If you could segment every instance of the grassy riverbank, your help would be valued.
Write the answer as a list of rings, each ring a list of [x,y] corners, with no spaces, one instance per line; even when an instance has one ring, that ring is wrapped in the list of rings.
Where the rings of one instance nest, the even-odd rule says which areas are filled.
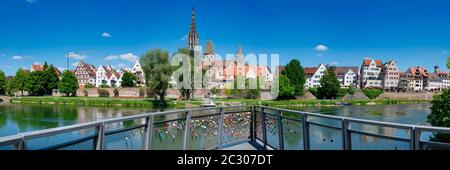
[[[158,102],[151,99],[135,99],[113,98],[89,97],[27,97],[11,98],[10,102],[14,104],[37,104],[60,105],[68,105],[91,106],[102,106],[125,107],[144,107],[157,108],[161,107],[174,108],[197,107],[202,104],[202,100],[179,101],[173,100],[169,100],[165,103]],[[424,102],[428,100],[388,100],[384,99],[372,100],[304,100],[283,100],[279,101],[267,100],[262,101],[254,99],[219,99],[215,102],[220,105],[236,105],[240,104],[253,105],[278,106],[328,106],[351,105],[365,105],[388,104],[400,104]]]

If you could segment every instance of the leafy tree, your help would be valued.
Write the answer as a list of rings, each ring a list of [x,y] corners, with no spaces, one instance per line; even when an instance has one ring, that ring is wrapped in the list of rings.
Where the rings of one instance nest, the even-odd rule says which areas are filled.
[[[434,96],[432,102],[431,113],[427,118],[428,124],[429,122],[432,126],[445,127],[450,127],[450,88],[446,88],[442,93],[442,94]],[[435,133],[431,139],[434,141],[443,142],[450,142],[450,134]]]
[[[450,69],[450,55],[447,60],[447,68]]]
[[[116,87],[113,91],[114,95],[114,97],[119,97],[119,91]]]
[[[216,95],[218,95],[220,93],[220,89],[219,89],[215,87],[210,90],[211,94]]]
[[[148,50],[144,55],[142,55],[140,60],[145,74],[147,87],[149,87],[151,91],[158,95],[160,100],[164,101],[165,99],[166,91],[169,86],[169,83],[172,72],[172,69],[169,62],[169,57],[168,52],[160,49]]]
[[[318,98],[323,99],[336,99],[337,96],[340,88],[340,83],[336,76],[333,69],[328,69],[320,81],[321,87],[318,88]]]
[[[35,95],[40,96],[44,95],[46,91],[45,87],[46,85],[44,77],[44,71],[35,71],[31,72],[25,82],[25,88],[29,93],[29,95]]]
[[[349,90],[348,88],[348,93],[352,95],[354,95],[355,94],[357,89],[356,88],[354,85],[350,85]]]
[[[259,98],[261,93],[260,84],[260,79],[258,76],[256,79],[256,90],[255,88],[251,88],[249,84],[251,80],[252,79],[247,79],[246,82],[246,94],[245,98],[250,99],[255,99]]]
[[[370,99],[374,99],[376,98],[383,93],[383,90],[374,88],[365,88],[367,89],[363,89],[363,93]]]
[[[53,89],[57,89],[59,80],[57,71],[55,67],[51,64],[50,66],[46,66],[47,63],[45,63],[44,66],[45,69],[43,73],[42,83],[44,87],[46,95],[47,94],[51,94]]]
[[[287,64],[281,74],[285,75],[289,80],[294,87],[296,96],[302,96],[304,93],[304,85],[306,82],[305,76],[304,74],[304,70],[299,60],[295,59],[293,59]]]
[[[124,87],[133,87],[137,86],[135,84],[136,80],[136,76],[129,72],[125,72],[122,77],[122,81],[121,86]]]
[[[6,94],[11,95],[9,96],[13,96],[18,90],[18,89],[15,83],[14,82],[14,78],[10,78],[8,79],[7,77],[6,88]]]
[[[279,86],[278,88],[279,90],[278,99],[291,99],[295,98],[295,88],[287,77],[288,76],[283,75],[279,75],[281,76],[275,81],[279,81],[278,86]]]
[[[61,77],[61,80],[58,86],[61,93],[67,94],[65,95],[67,96],[76,95],[76,92],[79,87],[77,78],[76,77],[71,71],[64,71]]]
[[[314,87],[315,88],[309,88],[309,92],[314,95],[314,96],[318,98],[319,97],[318,88]]]
[[[6,94],[6,88],[7,82],[6,77],[4,72],[0,70],[0,95],[2,95]]]
[[[16,87],[18,91],[21,91],[21,95],[23,96],[25,89],[26,91],[25,84],[26,80],[28,79],[29,73],[24,70],[21,67],[16,73],[14,78],[13,81],[14,86]]]

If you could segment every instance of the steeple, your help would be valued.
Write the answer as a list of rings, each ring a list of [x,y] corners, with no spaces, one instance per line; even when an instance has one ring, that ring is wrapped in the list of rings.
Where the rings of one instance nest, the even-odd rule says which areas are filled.
[[[244,60],[244,56],[243,51],[241,46],[240,45],[235,55],[235,59],[238,64],[239,65],[243,65],[245,64]]]
[[[192,8],[192,12],[190,28],[188,35],[188,49],[191,51],[192,55],[195,48],[195,46],[197,46],[199,45],[199,41],[198,34],[196,30],[195,15],[195,10],[196,9]]]
[[[210,40],[208,40],[204,51],[204,55],[215,54],[214,47],[213,49],[212,41]]]

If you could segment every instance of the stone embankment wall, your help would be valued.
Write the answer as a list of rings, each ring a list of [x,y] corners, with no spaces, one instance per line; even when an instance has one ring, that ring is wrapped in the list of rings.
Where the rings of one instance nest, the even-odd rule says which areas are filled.
[[[117,88],[119,92],[119,97],[128,98],[140,98],[149,97],[148,89],[146,88]],[[98,91],[99,88],[91,88],[87,89],[78,89],[76,93],[80,97],[84,96],[93,97],[97,97],[99,96]],[[180,94],[179,90],[174,88],[169,88],[166,92],[166,98],[177,98],[181,95]],[[206,94],[211,92],[207,89],[199,89],[194,91],[194,98],[199,99],[203,99]],[[270,91],[261,91],[261,97],[263,100],[267,100],[271,99]],[[219,98],[227,98],[229,97],[225,94],[225,90],[220,90],[219,95],[216,96]],[[110,96],[114,96],[114,89],[116,88],[101,88],[106,90],[109,92]],[[62,96],[63,94],[54,91],[53,96]]]
[[[431,100],[435,94],[439,94],[438,93],[434,92],[417,92],[419,93],[413,92],[399,92],[401,93],[393,92],[384,92],[384,93],[380,95],[377,99],[387,99],[406,100]]]

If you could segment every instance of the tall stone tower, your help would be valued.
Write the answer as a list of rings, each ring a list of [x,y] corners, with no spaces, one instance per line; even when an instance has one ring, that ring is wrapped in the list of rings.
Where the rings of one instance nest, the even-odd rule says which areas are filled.
[[[237,63],[237,65],[245,65],[245,61],[243,51],[241,46],[240,45],[235,55],[235,60]]]
[[[212,42],[211,40],[208,40],[205,48],[204,53],[203,65],[207,67],[210,67],[214,65],[216,57],[215,58],[215,53]]]
[[[195,15],[195,10],[196,9],[192,8],[192,12],[190,28],[188,35],[188,48],[192,56],[193,56],[197,46],[199,45],[199,39],[198,34],[196,30]]]

